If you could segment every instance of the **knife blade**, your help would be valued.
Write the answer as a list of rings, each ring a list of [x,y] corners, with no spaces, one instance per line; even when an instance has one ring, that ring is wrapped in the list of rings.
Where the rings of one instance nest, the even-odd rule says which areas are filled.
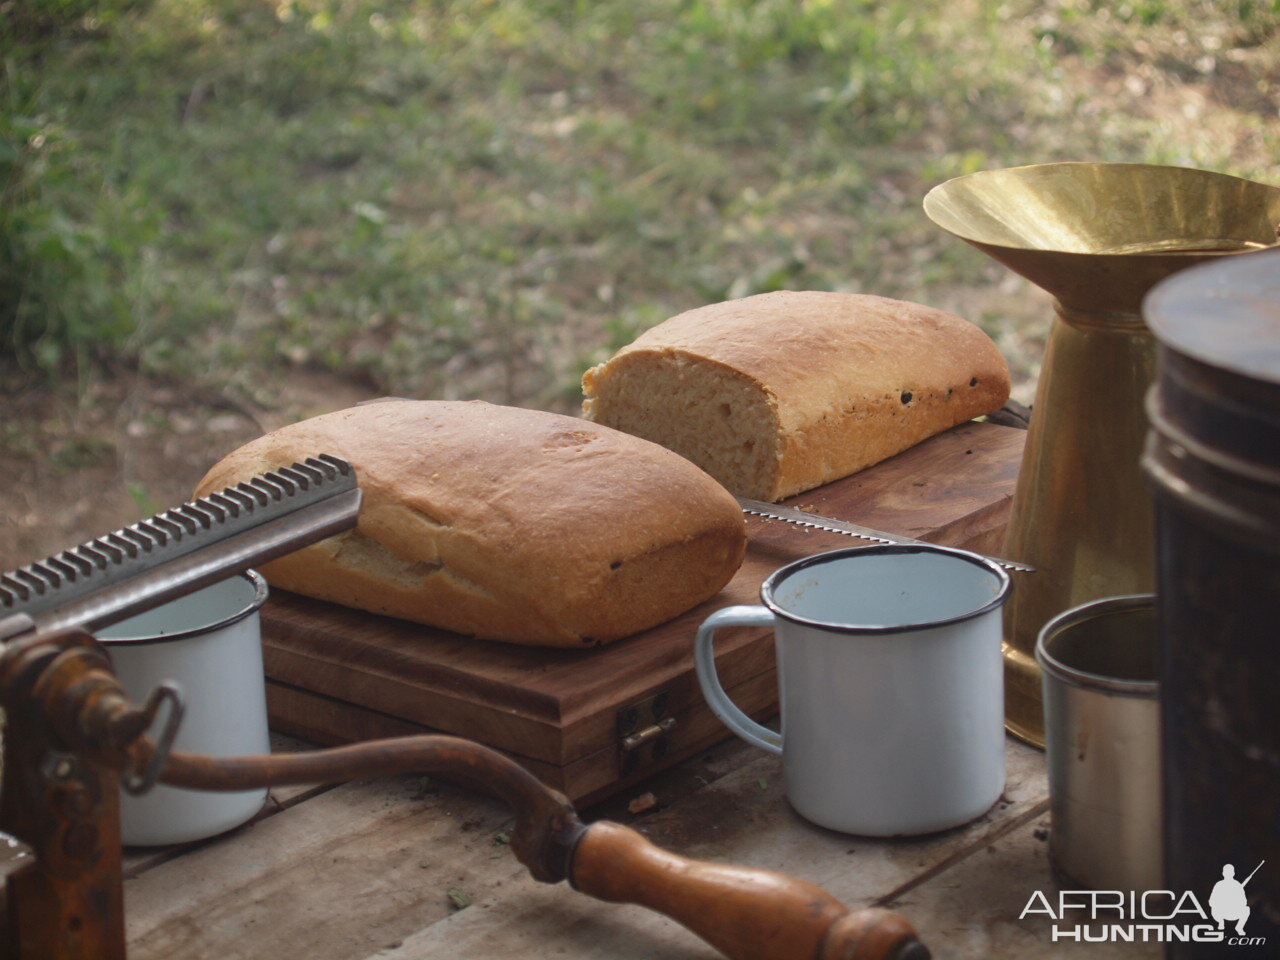
[[[743,497],[735,497],[745,513],[798,525],[857,537],[871,541],[892,544],[936,545],[912,538],[878,530],[850,522],[811,513],[794,508]],[[1034,572],[1036,568],[1021,562],[995,557],[985,557],[1008,570],[1022,572]]]

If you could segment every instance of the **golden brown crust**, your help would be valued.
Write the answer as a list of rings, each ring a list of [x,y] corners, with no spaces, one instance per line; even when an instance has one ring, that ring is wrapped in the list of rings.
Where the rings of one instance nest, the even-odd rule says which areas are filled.
[[[304,594],[481,637],[555,646],[579,646],[618,639],[668,620],[719,591],[740,565],[745,548],[745,528],[738,504],[713,479],[669,451],[610,429],[569,417],[478,402],[392,401],[363,405],[292,424],[247,444],[221,461],[202,479],[197,496],[322,451],[352,461],[365,499],[357,529],[263,566],[271,584]]]
[[[774,501],[856,472],[956,424],[999,408],[1009,397],[1009,369],[994,343],[979,328],[955,315],[917,304],[868,295],[784,291],[719,303],[689,311],[661,323],[584,376],[585,416],[665,445],[691,458],[736,493]],[[671,400],[683,384],[703,392],[712,380],[725,390],[725,418],[750,421],[726,440],[756,451],[749,467],[729,462],[724,450],[682,434],[682,419]],[[636,387],[645,378],[651,378],[652,390]],[[708,435],[706,422],[690,433]],[[744,383],[755,396],[744,401]],[[716,398],[703,394],[702,406]]]

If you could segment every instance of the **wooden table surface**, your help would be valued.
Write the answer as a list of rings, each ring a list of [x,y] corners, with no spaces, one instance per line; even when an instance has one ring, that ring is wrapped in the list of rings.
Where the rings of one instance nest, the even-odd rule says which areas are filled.
[[[309,960],[499,960],[503,958],[573,960],[710,960],[719,954],[674,922],[639,907],[600,903],[564,885],[532,881],[505,843],[513,818],[501,803],[452,786],[415,777],[387,777],[330,787],[275,790],[260,818],[222,837],[184,847],[127,851],[125,892],[130,958],[250,958],[305,957]],[[992,812],[967,826],[921,839],[887,841],[845,836],[810,825],[791,811],[784,798],[780,762],[736,741],[727,741],[645,783],[658,805],[638,815],[627,811],[636,794],[622,795],[582,812],[585,820],[610,819],[633,826],[659,846],[689,857],[782,871],[819,884],[851,908],[882,904],[908,916],[937,958],[1089,958],[1158,958],[1158,945],[1053,942],[1043,917],[1019,918],[1034,890],[1057,896],[1047,859],[1048,793],[1043,754],[1009,738],[1007,790]],[[275,750],[306,748],[306,744],[278,737]]]

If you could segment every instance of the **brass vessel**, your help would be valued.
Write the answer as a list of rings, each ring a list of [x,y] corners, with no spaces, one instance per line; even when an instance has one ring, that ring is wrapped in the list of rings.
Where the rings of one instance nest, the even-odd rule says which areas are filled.
[[[1280,217],[1280,188],[1208,171],[1145,164],[1052,163],[976,173],[940,184],[925,196],[924,211],[937,225],[978,248],[1053,295],[1056,314],[1046,348],[1009,526],[1004,555],[1035,565],[1037,573],[1021,577],[1005,610],[1006,725],[1016,736],[1038,747],[1044,744],[1041,675],[1033,653],[1038,632],[1050,618],[1067,609],[1104,597],[1155,591],[1154,520],[1152,497],[1138,466],[1148,426],[1142,401],[1155,376],[1156,343],[1141,318],[1141,301],[1150,288],[1168,275],[1200,262],[1275,245]]]

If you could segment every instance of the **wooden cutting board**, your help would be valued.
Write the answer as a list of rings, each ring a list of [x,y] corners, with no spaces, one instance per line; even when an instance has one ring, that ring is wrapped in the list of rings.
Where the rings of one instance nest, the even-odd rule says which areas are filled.
[[[262,612],[269,708],[275,729],[325,744],[424,732],[444,732],[473,739],[507,752],[578,803],[586,804],[627,786],[730,735],[703,703],[693,670],[692,643],[699,622],[720,607],[758,602],[759,585],[773,570],[800,557],[867,541],[753,517],[748,518],[749,548],[745,562],[730,584],[714,598],[670,622],[608,646],[586,650],[541,649],[469,638],[276,590]],[[875,467],[787,501],[791,505],[920,539],[992,553],[1000,550],[1026,432],[984,423],[968,423],[931,439]],[[776,713],[777,697],[771,634],[751,627],[723,631],[716,642],[720,679],[744,710],[762,720]],[[629,748],[624,740],[641,733],[639,744]]]

